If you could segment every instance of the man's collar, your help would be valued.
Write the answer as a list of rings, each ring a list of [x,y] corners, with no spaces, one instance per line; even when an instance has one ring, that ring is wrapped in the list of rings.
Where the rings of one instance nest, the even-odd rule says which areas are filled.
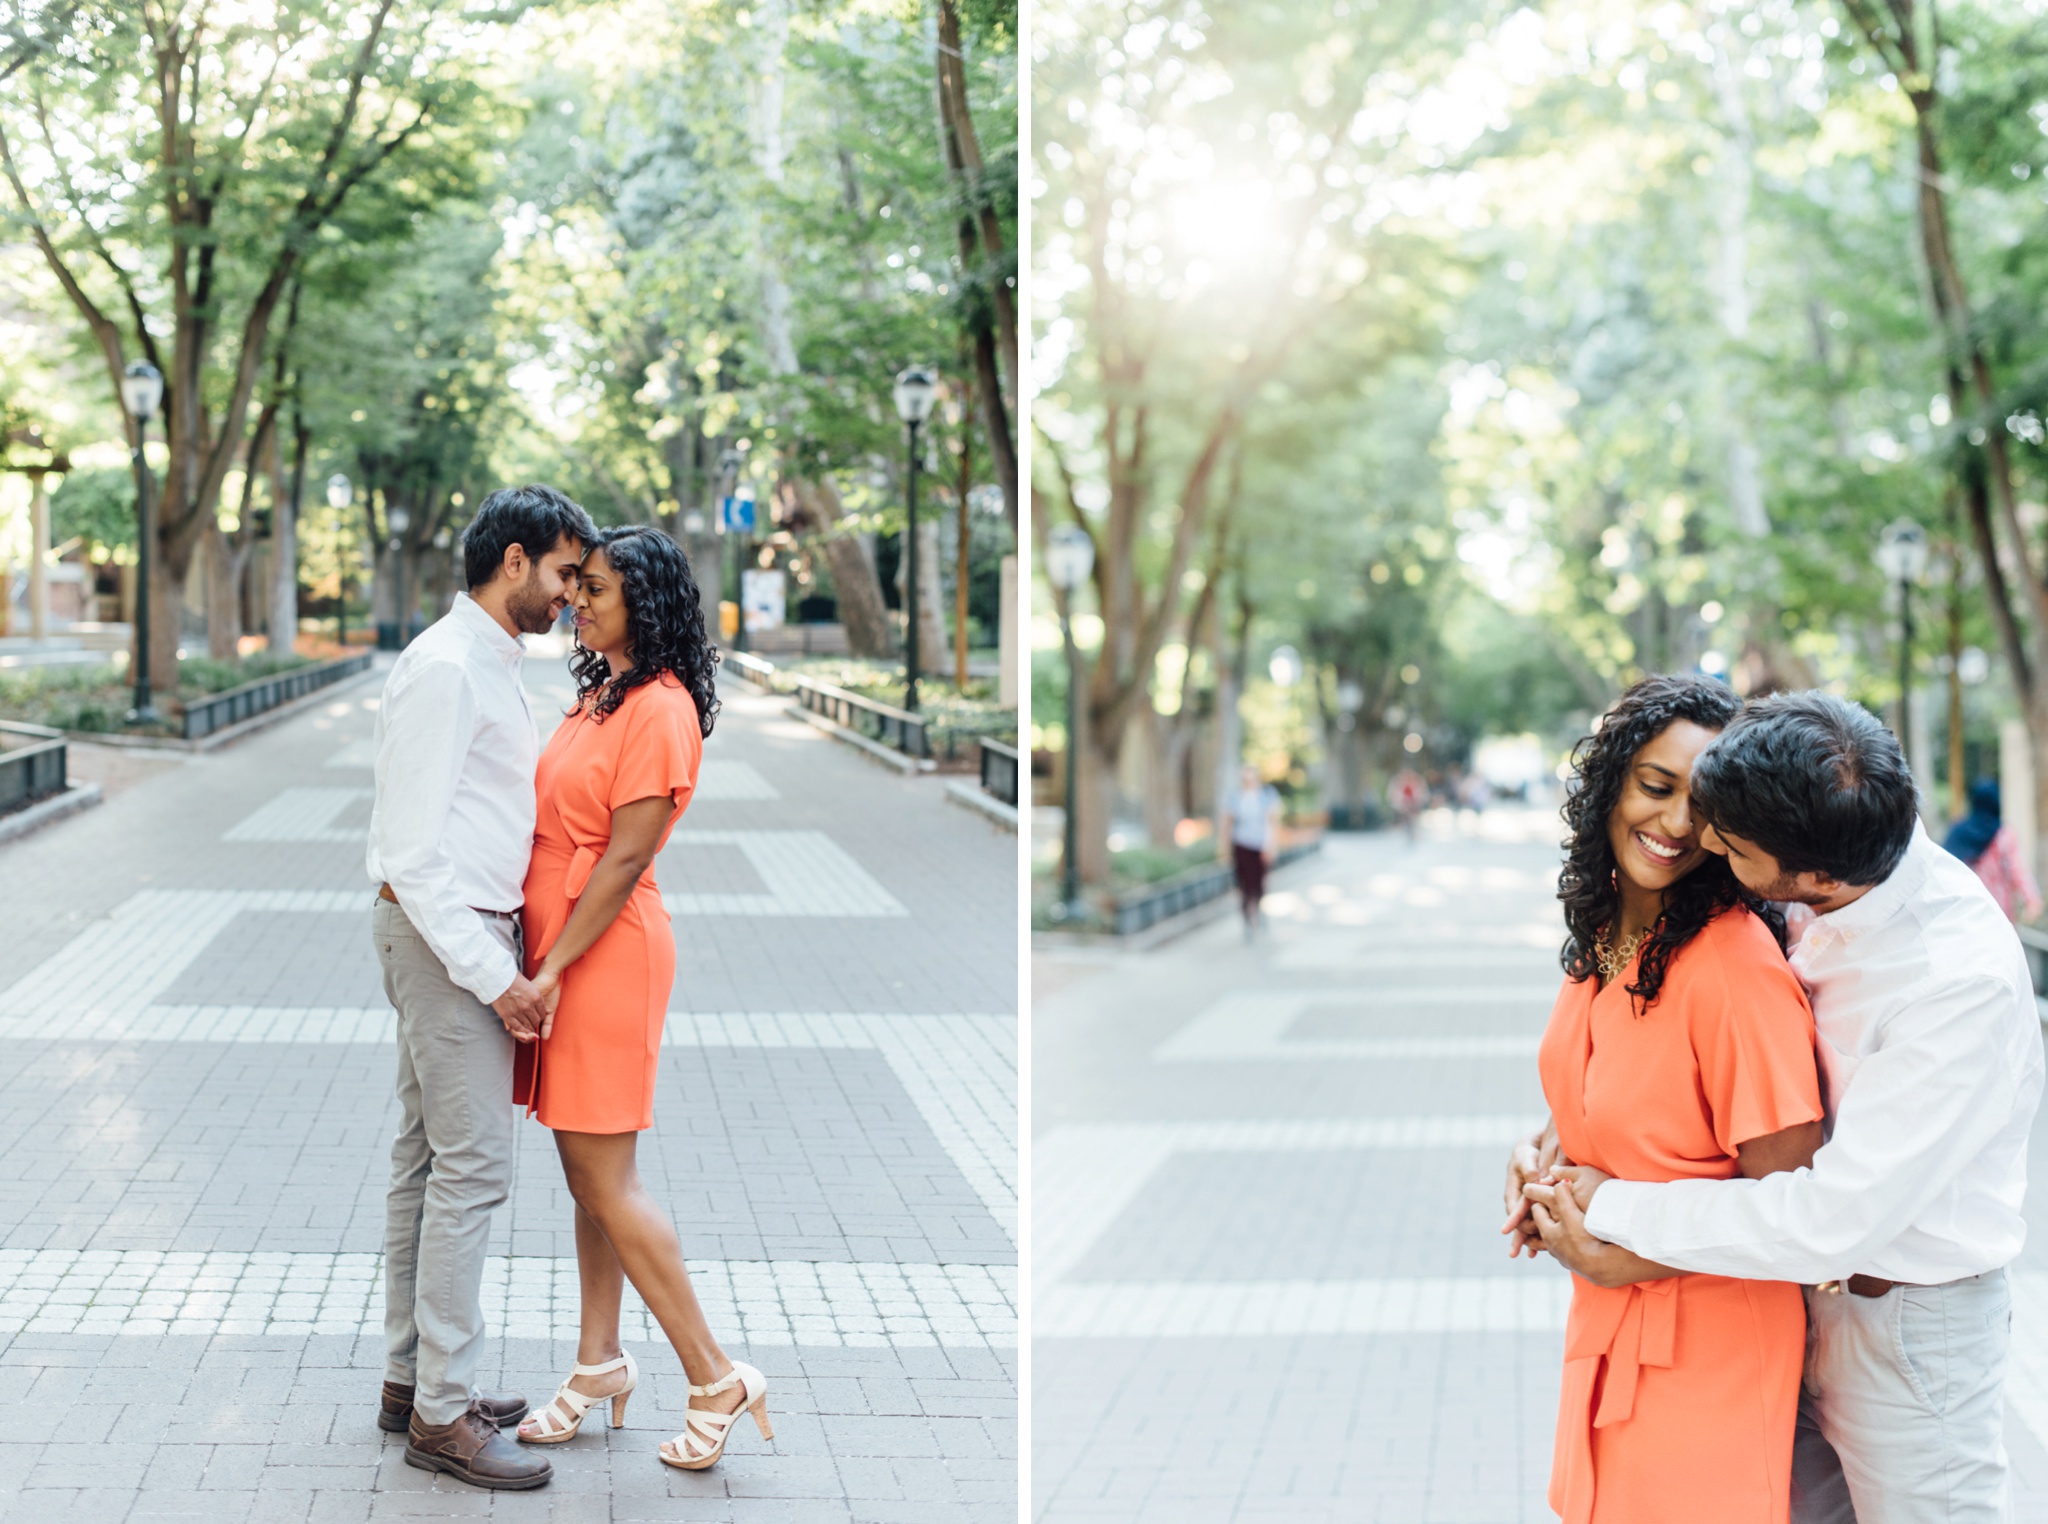
[[[463,621],[488,643],[493,652],[508,665],[516,665],[523,660],[524,648],[518,639],[506,631],[504,627],[466,592],[455,593],[451,614]]]

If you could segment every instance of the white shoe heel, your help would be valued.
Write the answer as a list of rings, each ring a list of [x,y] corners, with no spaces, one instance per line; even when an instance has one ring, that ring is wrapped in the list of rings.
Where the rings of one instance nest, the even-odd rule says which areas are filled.
[[[774,1439],[765,1403],[767,1385],[763,1374],[750,1365],[736,1362],[726,1377],[709,1386],[690,1385],[691,1396],[717,1396],[740,1384],[745,1400],[740,1408],[728,1413],[707,1409],[689,1408],[686,1429],[662,1446],[658,1454],[663,1463],[684,1470],[706,1470],[720,1459],[734,1424],[743,1410],[752,1416],[764,1439]]]

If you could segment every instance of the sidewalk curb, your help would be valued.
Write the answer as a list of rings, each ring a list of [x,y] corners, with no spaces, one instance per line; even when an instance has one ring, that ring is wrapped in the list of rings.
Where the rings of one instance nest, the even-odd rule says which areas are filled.
[[[979,786],[959,780],[949,780],[944,787],[949,801],[980,814],[1014,834],[1019,829],[1019,812],[1016,807],[1006,804],[983,791]]]
[[[883,764],[907,776],[914,776],[935,770],[932,764],[900,753],[829,719],[803,708],[801,704],[792,701],[785,705],[784,713],[826,733],[833,738],[857,748]]]
[[[68,785],[65,792],[0,818],[0,845],[18,839],[49,823],[103,803],[103,796],[100,784],[75,782]]]

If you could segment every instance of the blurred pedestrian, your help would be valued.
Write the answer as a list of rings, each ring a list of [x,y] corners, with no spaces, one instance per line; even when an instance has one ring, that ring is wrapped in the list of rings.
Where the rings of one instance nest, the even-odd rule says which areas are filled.
[[[1251,940],[1259,927],[1265,875],[1275,859],[1281,816],[1281,802],[1277,790],[1265,782],[1256,767],[1248,765],[1242,769],[1240,784],[1226,811],[1226,824],[1247,942]]]
[[[1944,844],[1950,853],[1968,863],[2010,919],[2032,921],[2044,908],[2038,887],[2015,833],[2002,822],[2001,788],[1995,779],[1983,778],[1970,787],[1970,812],[1951,827]]]
[[[1415,839],[1417,822],[1429,799],[1429,788],[1423,777],[1411,767],[1403,766],[1388,784],[1388,802],[1400,822],[1405,836],[1412,845]]]

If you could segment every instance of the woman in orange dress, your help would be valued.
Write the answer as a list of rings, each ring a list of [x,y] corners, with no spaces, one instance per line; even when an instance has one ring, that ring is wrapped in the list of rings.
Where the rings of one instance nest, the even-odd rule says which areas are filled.
[[[1553,1123],[1529,1147],[1637,1182],[1761,1175],[1808,1165],[1823,1138],[1812,1012],[1783,955],[1783,918],[1740,888],[1723,859],[1703,850],[1688,804],[1691,762],[1740,708],[1732,692],[1713,680],[1659,676],[1633,686],[1574,753],[1575,775],[1564,814],[1571,831],[1559,890],[1570,934],[1562,955],[1567,976],[1540,1047],[1539,1068]],[[1650,1279],[1608,1289],[1574,1276],[1549,1504],[1569,1524],[1788,1524],[1794,1430],[1805,1342],[1805,1307],[1799,1285],[1682,1274],[1650,1265]],[[1509,1228],[1530,1245],[1513,1168]]]
[[[707,638],[698,591],[681,550],[658,529],[633,527],[606,532],[587,550],[574,603],[579,649],[571,664],[580,697],[547,746],[537,770],[537,825],[522,911],[531,977],[551,1007],[538,1042],[519,1049],[514,1098],[553,1132],[572,1197],[582,1296],[576,1369],[547,1406],[519,1426],[521,1441],[554,1444],[573,1438],[590,1408],[609,1399],[612,1425],[619,1428],[639,1372],[618,1339],[623,1282],[630,1280],[676,1350],[689,1380],[688,1428],[659,1449],[664,1463],[693,1471],[716,1463],[742,1406],[770,1438],[762,1373],[728,1358],[709,1329],[690,1282],[674,1227],[637,1176],[637,1133],[650,1127],[661,1036],[674,974],[675,942],[651,865],[690,798],[716,710],[714,649]]]

